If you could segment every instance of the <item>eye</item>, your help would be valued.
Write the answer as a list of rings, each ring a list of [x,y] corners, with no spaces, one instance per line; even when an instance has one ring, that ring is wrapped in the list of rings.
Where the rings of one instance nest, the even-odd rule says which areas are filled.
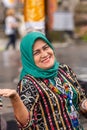
[[[45,50],[49,48],[49,47],[50,46],[46,45],[42,48]]]
[[[35,55],[39,55],[40,52],[38,51],[34,51],[36,52],[33,52],[34,57]]]

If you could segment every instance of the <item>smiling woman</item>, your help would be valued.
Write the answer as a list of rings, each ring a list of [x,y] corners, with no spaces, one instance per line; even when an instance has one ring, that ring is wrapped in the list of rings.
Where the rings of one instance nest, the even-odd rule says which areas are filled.
[[[78,116],[80,112],[87,113],[87,100],[84,92],[78,82],[76,76],[70,67],[64,64],[59,63],[56,59],[53,46],[52,45],[48,40],[45,35],[39,32],[29,32],[22,40],[20,46],[21,56],[22,66],[22,70],[20,74],[20,79],[18,84],[17,91],[9,89],[0,89],[0,95],[5,97],[9,97],[11,100],[18,125],[20,130],[55,130],[83,130],[83,127],[82,127]]]

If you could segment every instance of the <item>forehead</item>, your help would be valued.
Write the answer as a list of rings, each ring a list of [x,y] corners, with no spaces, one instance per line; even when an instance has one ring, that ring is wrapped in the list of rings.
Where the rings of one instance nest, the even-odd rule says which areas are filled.
[[[43,46],[47,44],[44,40],[40,39],[37,39],[34,44],[33,46],[33,50],[35,50],[39,49]]]

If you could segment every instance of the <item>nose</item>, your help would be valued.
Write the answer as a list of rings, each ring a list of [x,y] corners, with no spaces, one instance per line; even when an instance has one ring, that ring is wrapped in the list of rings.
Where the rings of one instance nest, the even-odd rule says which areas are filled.
[[[41,53],[41,58],[43,58],[47,56],[48,55],[46,51],[42,50]]]

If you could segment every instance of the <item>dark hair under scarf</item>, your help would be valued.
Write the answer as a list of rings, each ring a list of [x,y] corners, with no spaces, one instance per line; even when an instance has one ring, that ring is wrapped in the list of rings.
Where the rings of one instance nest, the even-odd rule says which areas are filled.
[[[27,74],[34,76],[36,78],[52,78],[56,76],[57,76],[59,64],[56,60],[55,58],[55,62],[54,65],[50,68],[46,70],[40,68],[35,65],[33,54],[33,46],[36,40],[38,39],[42,39],[44,41],[54,50],[53,46],[52,45],[46,37],[45,35],[40,32],[31,32],[29,33],[23,37],[20,45],[21,58],[22,66],[23,67],[21,72],[20,75],[20,79],[21,79]]]

